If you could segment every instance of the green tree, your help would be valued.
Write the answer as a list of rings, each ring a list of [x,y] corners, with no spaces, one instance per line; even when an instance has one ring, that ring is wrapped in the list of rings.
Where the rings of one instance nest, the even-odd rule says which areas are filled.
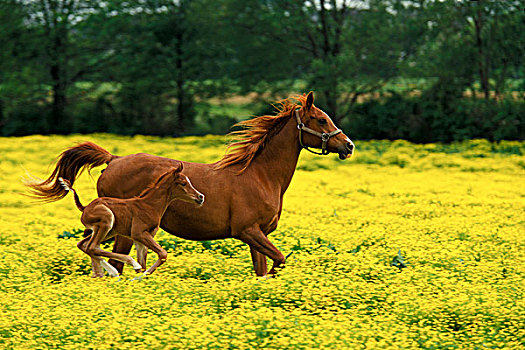
[[[480,90],[487,100],[490,96],[490,90],[494,91],[499,95],[505,92],[507,79],[512,75],[517,76],[523,65],[525,34],[523,28],[523,14],[519,1],[499,1],[491,0],[469,1],[402,1],[405,13],[410,9],[415,9],[411,14],[413,19],[412,24],[420,29],[414,32],[420,39],[414,36],[408,36],[410,42],[420,42],[409,64],[402,71],[403,75],[418,77],[439,78],[432,92],[441,89],[454,90],[455,97],[461,97],[466,88],[473,88],[475,81],[479,82]]]
[[[296,0],[274,1],[245,1],[229,0],[230,15],[234,24],[236,42],[242,43],[238,64],[248,64],[247,72],[252,77],[240,76],[239,80],[249,82],[252,87],[254,80],[272,82],[290,79],[304,79],[308,85],[302,88],[315,90],[319,92],[323,105],[336,121],[343,117],[357,100],[358,96],[378,90],[391,78],[397,75],[397,65],[401,57],[401,46],[396,42],[395,17],[383,1],[308,1]],[[264,69],[253,69],[253,67],[264,67]]]
[[[49,132],[60,133],[71,131],[72,121],[67,114],[68,98],[73,92],[75,83],[100,70],[108,60],[108,51],[104,48],[104,43],[97,31],[95,36],[87,38],[85,28],[86,20],[96,14],[100,7],[99,1],[59,0],[20,0],[7,2],[7,6],[18,14],[15,18],[2,23],[3,27],[8,29],[6,33],[11,33],[7,47],[12,57],[17,59],[10,69],[3,68],[4,86],[16,84],[23,89],[17,93],[15,104],[40,104],[44,112],[49,105],[49,113],[47,123]],[[12,12],[5,6],[0,13],[4,16],[11,16]],[[18,21],[14,27],[12,21]],[[41,117],[46,118],[45,111]]]
[[[199,0],[163,1],[135,1],[113,1],[105,10],[105,17],[113,19],[113,26],[109,34],[114,40],[114,45],[117,49],[115,54],[119,63],[112,71],[112,80],[122,84],[116,98],[118,112],[124,122],[133,123],[132,129],[145,133],[164,133],[170,129],[177,135],[191,130],[195,114],[195,97],[205,98],[218,93],[217,84],[225,74],[224,69],[225,51],[220,37],[221,25],[217,19],[220,12],[220,3]]]

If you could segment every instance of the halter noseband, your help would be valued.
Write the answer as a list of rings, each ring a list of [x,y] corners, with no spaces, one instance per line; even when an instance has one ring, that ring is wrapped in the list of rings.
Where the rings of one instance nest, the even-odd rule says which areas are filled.
[[[342,132],[339,128],[329,133],[321,133],[314,130],[305,126],[300,117],[297,108],[295,111],[295,115],[298,123],[297,127],[299,130],[299,140],[301,147],[312,153],[319,155],[326,155],[330,152],[325,148],[330,138]],[[304,131],[321,138],[322,142],[321,153],[312,150],[303,144],[302,137],[302,132]]]

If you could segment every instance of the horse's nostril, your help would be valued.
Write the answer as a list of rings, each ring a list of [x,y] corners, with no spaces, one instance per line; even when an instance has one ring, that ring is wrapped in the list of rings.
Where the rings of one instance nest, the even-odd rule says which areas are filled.
[[[201,194],[198,196],[199,200],[203,201],[204,200],[204,196],[205,195]]]
[[[349,142],[349,143],[346,144],[346,148],[351,152],[353,152],[354,148],[354,144]]]

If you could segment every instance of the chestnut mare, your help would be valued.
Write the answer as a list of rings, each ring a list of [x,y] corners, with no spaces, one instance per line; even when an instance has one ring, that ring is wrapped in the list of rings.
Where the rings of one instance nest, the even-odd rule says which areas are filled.
[[[268,240],[267,235],[276,229],[281,214],[283,197],[292,179],[301,149],[311,147],[321,149],[321,154],[338,153],[341,160],[352,156],[354,148],[352,141],[336,127],[326,113],[314,106],[314,94],[310,94],[280,101],[278,114],[274,116],[262,116],[238,123],[245,129],[234,133],[238,140],[230,145],[230,150],[218,163],[206,164],[183,162],[186,175],[191,178],[193,183],[207,198],[204,204],[198,211],[190,204],[177,202],[169,206],[162,219],[161,226],[164,230],[181,238],[200,241],[230,238],[236,238],[249,245],[256,275],[263,276],[267,274],[266,256],[273,260],[272,275],[285,261],[285,256]],[[107,163],[107,167],[97,182],[98,196],[128,198],[139,195],[148,183],[178,164],[176,160],[145,154],[137,154],[120,157],[112,155],[101,147],[90,144],[94,147],[72,147],[62,153],[53,172],[46,181],[36,184],[29,184],[34,195],[48,201],[62,199],[67,192],[55,181],[59,176],[73,183],[79,171],[84,167],[92,168]],[[129,254],[133,241],[117,235],[113,251],[122,254]],[[124,263],[109,260],[121,273]]]

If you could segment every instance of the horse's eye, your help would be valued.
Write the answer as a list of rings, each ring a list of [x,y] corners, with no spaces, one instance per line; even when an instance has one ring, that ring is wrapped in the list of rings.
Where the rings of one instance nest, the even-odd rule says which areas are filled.
[[[181,186],[185,187],[186,185],[186,183],[182,183]]]
[[[327,120],[325,119],[318,119],[318,123],[322,125],[326,125],[327,124]]]

